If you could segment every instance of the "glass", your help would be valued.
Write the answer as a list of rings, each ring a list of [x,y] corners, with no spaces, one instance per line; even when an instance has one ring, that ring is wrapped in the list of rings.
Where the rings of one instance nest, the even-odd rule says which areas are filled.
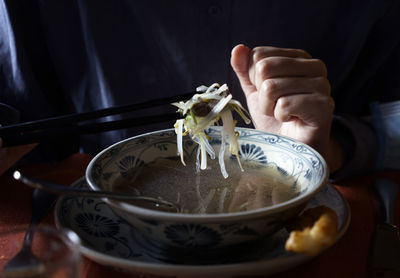
[[[31,233],[28,233],[28,238],[30,234],[32,239],[32,244],[30,249],[35,256],[29,260],[23,260],[22,264],[17,267],[9,268],[5,271],[5,267],[20,251],[24,243],[24,238],[27,233],[28,226],[19,226],[13,229],[0,229],[0,277],[4,278],[13,277],[46,277],[69,278],[75,278],[80,277],[81,267],[81,256],[77,246],[80,244],[79,238],[74,232],[64,229],[61,230],[51,226],[39,226],[31,228]],[[13,263],[15,267],[15,259]],[[26,255],[21,256],[26,258]]]

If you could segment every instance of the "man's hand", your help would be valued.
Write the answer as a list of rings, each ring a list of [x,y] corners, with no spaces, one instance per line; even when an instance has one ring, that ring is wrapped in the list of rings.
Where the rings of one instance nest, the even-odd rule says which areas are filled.
[[[330,139],[330,131],[334,108],[334,102],[330,93],[330,84],[327,78],[327,70],[325,64],[320,59],[314,59],[304,50],[269,47],[257,47],[252,50],[243,45],[238,45],[232,51],[231,64],[239,80],[246,97],[249,110],[254,124],[257,129],[284,135],[308,144],[321,153],[327,160],[332,170],[341,166],[342,158],[331,158],[332,146],[336,148],[338,144]]]

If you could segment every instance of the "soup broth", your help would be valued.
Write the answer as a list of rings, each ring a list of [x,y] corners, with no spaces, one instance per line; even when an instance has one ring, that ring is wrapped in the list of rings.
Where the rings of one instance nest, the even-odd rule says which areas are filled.
[[[122,177],[116,180],[112,186],[114,191],[166,200],[179,205],[184,213],[201,214],[207,214],[246,211],[269,206],[286,201],[296,196],[298,192],[298,188],[295,178],[280,170],[273,166],[260,166],[253,163],[243,163],[243,173],[239,168],[236,159],[226,160],[226,167],[230,177],[225,179],[221,174],[218,161],[210,160],[206,170],[196,172],[194,159],[186,161],[187,166],[182,165],[181,161],[175,157],[159,159],[132,170],[127,177]]]

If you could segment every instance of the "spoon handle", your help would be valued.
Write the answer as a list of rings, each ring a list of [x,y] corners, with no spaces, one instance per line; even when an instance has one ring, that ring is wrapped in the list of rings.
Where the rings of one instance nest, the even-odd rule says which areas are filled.
[[[37,226],[50,210],[53,206],[58,197],[58,195],[53,194],[37,188],[32,191],[31,202],[32,214],[27,232],[24,238],[23,244],[29,246],[31,243],[31,238],[33,234],[33,227]]]
[[[98,191],[82,188],[78,188],[65,186],[50,182],[34,178],[35,177],[27,177],[22,175],[19,171],[15,171],[13,175],[16,180],[18,180],[31,187],[49,192],[54,194],[63,195],[77,196],[86,197],[108,197],[113,199],[122,200],[134,200],[139,198],[141,199],[144,197],[135,196],[135,195],[104,191]]]
[[[30,225],[36,225],[40,223],[41,221],[54,205],[58,197],[58,195],[50,193],[40,189],[34,189],[32,192],[31,204],[32,208],[32,214],[30,222]]]
[[[384,221],[382,222],[389,224],[394,225],[394,209],[395,203],[399,190],[399,186],[393,181],[388,179],[382,178],[377,178],[374,183],[374,188],[375,192],[380,200],[379,204]]]
[[[13,175],[14,179],[18,180],[31,187],[49,192],[55,194],[62,195],[66,195],[84,197],[88,197],[99,198],[104,197],[116,200],[124,201],[135,201],[137,206],[141,202],[143,207],[152,208],[156,208],[163,211],[168,212],[180,212],[181,210],[180,206],[171,202],[164,200],[150,197],[127,194],[114,192],[102,191],[96,191],[88,189],[82,188],[70,187],[57,184],[45,181],[31,177],[26,177],[22,175],[19,171],[14,171]]]

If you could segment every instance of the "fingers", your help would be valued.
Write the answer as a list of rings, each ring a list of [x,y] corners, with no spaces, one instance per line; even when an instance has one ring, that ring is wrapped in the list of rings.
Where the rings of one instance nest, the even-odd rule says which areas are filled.
[[[233,48],[231,55],[231,65],[237,76],[244,92],[246,93],[254,92],[256,89],[254,85],[251,81],[249,75],[249,71],[251,50],[247,47],[241,44]]]
[[[295,95],[286,96],[282,97],[277,101],[276,106],[273,112],[273,116],[279,121],[284,122],[290,121],[294,117],[298,118],[305,122],[310,126],[318,127],[325,119],[321,119],[326,115],[330,116],[333,112],[334,106],[334,101],[330,95],[301,94],[293,94]]]
[[[310,54],[303,50],[299,49],[280,48],[272,47],[257,47],[252,50],[243,45],[238,45],[232,50],[231,64],[240,81],[243,91],[245,92],[250,112],[252,116],[255,126],[263,126],[267,116],[281,122],[291,121],[292,117],[297,117],[303,122],[303,126],[317,122],[319,117],[318,112],[322,115],[328,115],[325,120],[328,121],[328,117],[333,111],[333,101],[330,95],[330,86],[327,76],[327,70],[325,65],[321,60],[312,58]],[[323,120],[318,122],[322,124]],[[315,105],[319,107],[312,107]]]
[[[326,66],[321,60],[315,59],[294,58],[282,57],[268,57],[260,60],[256,62],[253,70],[249,71],[249,77],[252,82],[258,90],[260,90],[263,82],[271,78],[284,77],[325,77],[326,79],[327,73]]]
[[[257,47],[252,50],[241,44],[233,48],[231,56],[231,65],[237,76],[244,92],[247,95],[261,89],[262,83],[267,79],[281,77],[327,77],[327,72],[325,64],[320,59],[312,59],[311,55],[305,51],[300,49],[296,49],[269,47]]]
[[[259,96],[258,98],[260,111],[264,114],[270,116],[274,116],[275,106],[279,98],[286,96],[291,96],[297,94],[305,94],[318,93],[323,94],[328,96],[330,91],[330,85],[327,79],[322,77],[313,77],[309,78],[301,77],[293,77],[291,78],[285,77],[283,78],[272,78],[264,80],[261,85],[259,91]]]
[[[253,50],[253,60],[256,62],[264,58],[269,57],[278,56],[283,57],[300,58],[304,58],[309,59],[313,57],[310,54],[303,50],[299,49],[281,48],[268,46],[265,46],[261,47],[255,47]]]
[[[327,76],[327,70],[325,65],[321,60],[312,58],[310,54],[303,50],[297,49],[266,47],[257,47],[251,50],[243,45],[239,45],[232,50],[231,64],[238,77],[246,97],[247,103],[254,125],[258,129],[285,135],[310,145],[326,155],[329,145],[330,127],[332,120],[334,105],[333,99],[330,95],[330,86]]]

